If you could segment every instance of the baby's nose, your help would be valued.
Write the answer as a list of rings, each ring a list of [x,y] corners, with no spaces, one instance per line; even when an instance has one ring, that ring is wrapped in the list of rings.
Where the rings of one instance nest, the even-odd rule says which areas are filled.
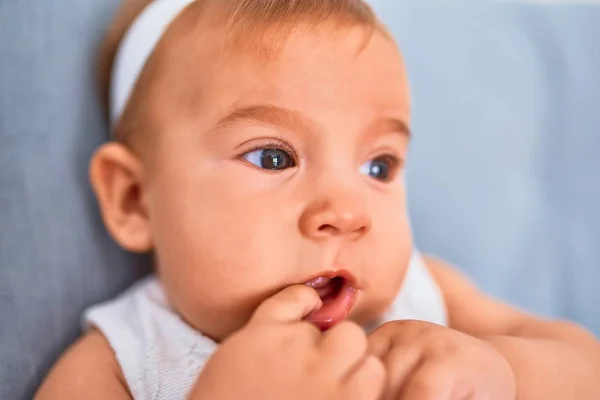
[[[370,231],[372,222],[364,201],[361,196],[341,195],[314,202],[307,207],[299,220],[300,230],[304,236],[317,240],[326,238],[343,236],[354,239],[360,238],[365,235]]]

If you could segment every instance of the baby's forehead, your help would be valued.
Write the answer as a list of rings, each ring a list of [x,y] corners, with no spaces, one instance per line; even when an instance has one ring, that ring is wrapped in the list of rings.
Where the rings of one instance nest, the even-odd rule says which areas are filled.
[[[323,85],[339,81],[356,87],[381,84],[386,89],[398,89],[399,93],[404,91],[399,87],[394,87],[394,80],[407,85],[402,57],[395,43],[386,35],[378,31],[371,31],[361,26],[348,26],[341,31],[332,26],[321,26],[319,30],[308,30],[304,27],[285,33],[281,38],[271,31],[264,35],[253,35],[233,44],[224,44],[225,33],[200,27],[186,34],[172,36],[172,45],[164,45],[162,55],[162,72],[183,87],[208,96],[211,87],[220,90],[249,88],[255,91],[263,91],[270,87],[275,91],[284,91],[298,81],[312,82]],[[384,83],[381,77],[388,77]]]
[[[390,74],[400,76],[404,75],[400,54],[392,39],[366,2],[359,0],[304,0],[300,1],[278,0],[189,0],[188,4],[167,26],[141,72],[131,94],[129,111],[125,111],[116,135],[126,136],[148,124],[157,110],[171,107],[168,103],[176,100],[179,106],[189,104],[196,109],[199,101],[209,96],[209,90],[238,75],[238,82],[249,79],[250,72],[255,72],[254,80],[273,82],[264,72],[280,69],[307,70],[310,65],[306,59],[329,65],[323,67],[345,71],[362,65],[356,59],[365,61],[365,55],[377,48],[371,44],[376,41],[381,48],[382,37],[388,41],[386,50],[378,54],[388,53],[386,62],[401,66]],[[337,64],[331,62],[331,57],[339,57]],[[388,71],[371,71],[380,74]],[[313,71],[319,69],[312,64]]]
[[[273,69],[291,59],[301,64],[293,67],[309,66],[310,61],[321,58],[323,62],[331,64],[332,58],[337,58],[341,66],[345,69],[347,64],[357,64],[357,61],[383,56],[394,61],[404,67],[399,50],[390,34],[375,19],[371,25],[366,22],[349,21],[333,18],[316,22],[310,19],[284,20],[278,24],[276,20],[261,20],[260,24],[254,25],[238,21],[238,26],[215,11],[213,15],[207,10],[195,10],[191,8],[181,16],[167,33],[157,48],[155,57],[162,60],[163,71],[170,69],[187,69],[199,80],[204,74],[210,77],[237,69]],[[181,72],[182,77],[186,74]]]
[[[359,108],[350,101],[362,101],[382,108],[409,109],[407,85],[401,56],[396,45],[386,31],[375,26],[335,19],[321,21],[317,24],[309,19],[296,21],[287,25],[246,26],[246,30],[228,25],[229,20],[218,14],[191,7],[181,15],[163,37],[149,65],[151,88],[145,97],[155,99],[149,101],[150,108],[145,113],[158,122],[171,121],[183,113],[187,117],[211,119],[211,123],[232,109],[257,104],[279,104],[288,109],[299,109],[312,116],[321,111],[310,109],[314,103],[330,109]]]
[[[361,0],[304,0],[300,1],[278,0],[195,0],[174,20],[161,42],[170,42],[168,47],[175,51],[179,48],[173,42],[186,39],[187,48],[180,48],[180,52],[190,52],[190,45],[197,47],[208,47],[213,55],[238,55],[242,53],[249,53],[255,57],[261,57],[267,60],[285,45],[291,37],[310,37],[316,40],[330,40],[336,36],[344,36],[348,30],[362,30],[362,41],[357,46],[357,52],[365,45],[375,31],[393,40],[391,36],[367,3]],[[158,46],[157,53],[164,53],[164,46]]]

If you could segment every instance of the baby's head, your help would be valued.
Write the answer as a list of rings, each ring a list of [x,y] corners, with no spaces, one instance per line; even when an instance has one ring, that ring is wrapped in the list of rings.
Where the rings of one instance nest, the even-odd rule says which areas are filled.
[[[118,243],[129,251],[154,253],[157,272],[172,305],[194,328],[220,341],[244,324],[261,301],[287,286],[306,283],[317,286],[326,304],[317,319],[324,328],[345,316],[363,325],[373,321],[389,307],[400,288],[412,249],[402,170],[409,142],[408,128],[410,109],[407,80],[399,49],[362,0],[196,0],[180,13],[168,28],[144,68],[122,114],[118,114],[114,126],[115,140],[99,149],[91,163],[91,177],[107,227]],[[104,66],[110,65],[121,36],[147,0],[127,2],[108,36],[103,53]]]

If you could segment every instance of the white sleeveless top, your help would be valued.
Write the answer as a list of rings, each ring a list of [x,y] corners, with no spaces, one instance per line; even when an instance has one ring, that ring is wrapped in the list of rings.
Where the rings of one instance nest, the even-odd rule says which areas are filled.
[[[114,300],[91,308],[85,312],[83,320],[84,328],[96,327],[106,338],[114,352],[130,391],[135,400],[162,399],[173,400],[186,399],[203,367],[217,347],[216,343],[187,325],[169,306],[162,288],[155,276],[150,276],[140,281]],[[446,325],[447,319],[445,304],[440,290],[419,254],[415,253],[411,259],[402,288],[390,309],[381,322],[408,319],[419,320]]]

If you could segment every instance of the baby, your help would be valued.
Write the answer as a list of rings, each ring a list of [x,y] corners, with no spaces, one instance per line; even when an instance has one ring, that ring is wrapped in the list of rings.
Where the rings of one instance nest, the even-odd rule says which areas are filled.
[[[57,363],[37,395],[39,399],[385,399],[597,400],[600,396],[600,345],[592,335],[574,324],[539,319],[485,296],[444,261],[420,255],[413,245],[407,212],[403,169],[411,138],[409,88],[401,54],[389,33],[362,0],[131,0],[125,3],[106,39],[102,55],[114,140],[98,149],[91,162],[91,179],[107,229],[122,247],[133,252],[153,252],[156,272],[116,299],[87,311],[84,318],[87,333]]]

